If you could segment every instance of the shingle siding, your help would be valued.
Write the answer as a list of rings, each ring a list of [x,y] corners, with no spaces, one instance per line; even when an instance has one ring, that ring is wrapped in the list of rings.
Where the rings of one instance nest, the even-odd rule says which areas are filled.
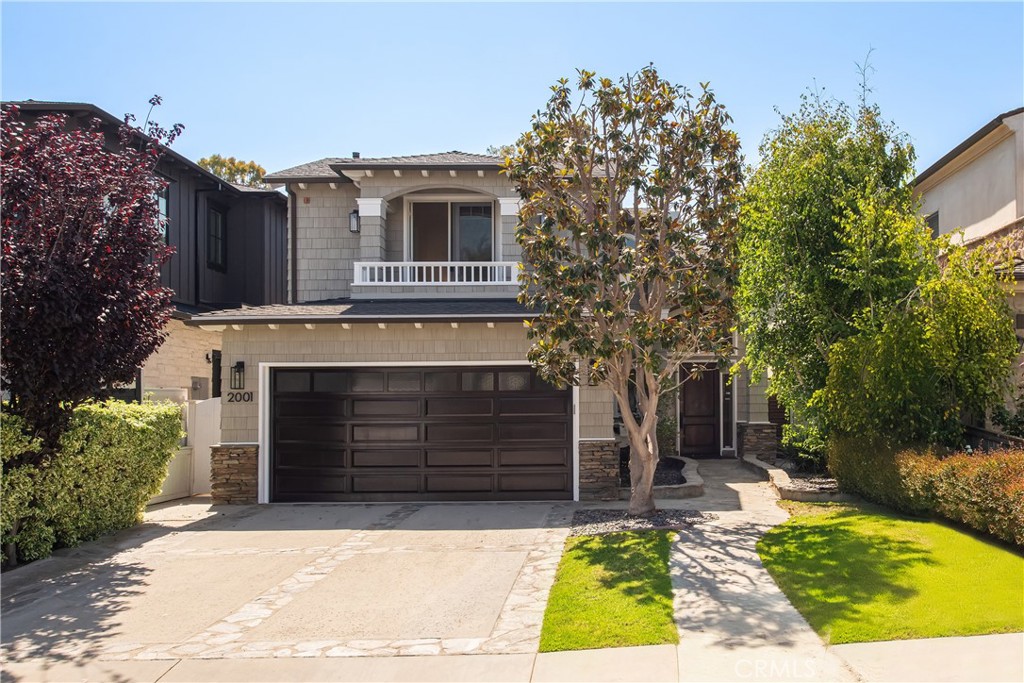
[[[311,331],[302,326],[282,326],[274,331],[263,325],[248,325],[238,332],[230,327],[224,332],[222,364],[226,369],[239,360],[245,361],[245,390],[255,394],[252,403],[224,402],[222,408],[222,443],[248,443],[258,441],[259,362],[301,363],[312,362],[358,363],[368,366],[381,363],[398,362],[412,364],[474,361],[482,364],[524,361],[530,343],[521,324],[499,323],[492,329],[481,323],[465,324],[456,329],[447,324],[428,323],[418,330],[410,323],[391,323],[384,331],[374,324],[354,324],[349,331],[337,325],[320,325]],[[581,438],[612,438],[612,407],[610,393],[596,387],[581,386],[579,410]]]

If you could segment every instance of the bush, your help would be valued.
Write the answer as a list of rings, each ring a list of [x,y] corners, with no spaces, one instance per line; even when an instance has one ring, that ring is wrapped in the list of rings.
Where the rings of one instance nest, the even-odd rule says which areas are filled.
[[[912,514],[940,516],[1017,545],[1024,546],[1024,449],[1008,449],[987,454],[957,454],[943,458],[930,449],[906,449],[898,452],[854,439],[832,441],[829,453],[829,468],[843,490],[859,494],[865,498]]]
[[[167,465],[177,450],[181,432],[180,406],[170,403],[150,403],[140,404],[109,401],[102,403],[87,403],[75,409],[68,430],[61,436],[60,449],[35,463],[9,467],[13,457],[34,447],[32,440],[24,436],[23,424],[16,416],[3,415],[3,434],[4,471],[2,481],[3,509],[2,528],[4,561],[38,559],[49,555],[55,547],[74,546],[108,532],[132,526],[140,521],[146,504],[158,491],[167,473]]]
[[[658,408],[658,421],[656,429],[656,436],[658,447],[659,459],[678,455],[678,406],[677,401],[678,389],[673,389],[664,393],[660,396]]]

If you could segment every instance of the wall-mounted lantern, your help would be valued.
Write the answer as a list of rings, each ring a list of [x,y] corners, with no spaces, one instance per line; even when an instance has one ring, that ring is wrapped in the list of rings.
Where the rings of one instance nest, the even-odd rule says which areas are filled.
[[[230,368],[230,390],[243,390],[245,387],[245,365],[243,361],[238,361]]]
[[[360,218],[358,209],[353,209],[349,215],[349,228],[351,233],[360,233]]]

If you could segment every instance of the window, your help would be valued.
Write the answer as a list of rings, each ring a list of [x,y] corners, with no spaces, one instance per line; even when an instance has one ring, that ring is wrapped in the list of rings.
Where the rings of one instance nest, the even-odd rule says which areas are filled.
[[[455,261],[491,261],[493,252],[492,243],[493,229],[492,206],[488,204],[452,204],[452,256]]]
[[[413,261],[436,261],[487,262],[495,259],[493,204],[477,202],[416,201],[411,204],[411,241],[409,255]]]
[[[925,220],[926,224],[931,231],[933,237],[937,237],[940,233],[939,216],[939,211],[936,211],[926,217]]]
[[[226,222],[223,210],[211,206],[208,210],[207,227],[207,267],[222,271],[226,270]]]
[[[167,184],[156,196],[159,214],[159,228],[164,240],[165,244],[169,244],[169,205],[170,181],[164,179]]]
[[[211,380],[211,398],[218,398],[222,396],[222,354],[221,350],[212,350],[210,353],[212,367]]]

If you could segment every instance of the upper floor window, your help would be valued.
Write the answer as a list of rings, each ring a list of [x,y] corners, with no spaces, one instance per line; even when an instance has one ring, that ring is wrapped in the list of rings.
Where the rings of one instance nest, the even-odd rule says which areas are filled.
[[[160,191],[156,195],[159,214],[159,228],[164,240],[165,244],[169,244],[169,205],[170,181],[166,181],[167,185]]]
[[[226,220],[224,210],[212,206],[208,208],[207,227],[207,265],[211,268],[222,271],[226,270]]]
[[[495,259],[493,204],[480,202],[430,201],[416,201],[411,204],[410,240],[409,255],[413,261],[442,261],[487,262]]]
[[[925,220],[926,224],[931,231],[932,237],[936,237],[940,234],[939,217],[939,211],[936,211],[926,216]]]

